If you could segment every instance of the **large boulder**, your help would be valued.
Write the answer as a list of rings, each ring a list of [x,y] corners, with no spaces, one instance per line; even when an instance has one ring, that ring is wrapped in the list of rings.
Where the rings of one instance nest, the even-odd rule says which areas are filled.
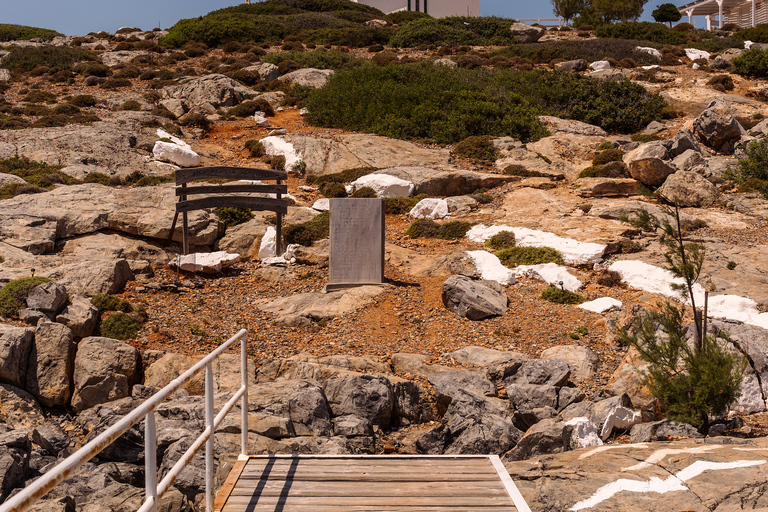
[[[477,281],[465,276],[455,275],[446,280],[443,285],[442,298],[444,305],[459,316],[474,320],[480,320],[493,316],[500,316],[506,313],[509,300],[505,290],[500,284],[494,281]]]
[[[356,191],[365,188],[372,188],[378,197],[408,197],[414,192],[414,184],[410,182],[391,175],[383,174],[369,174],[359,178],[346,186],[347,193],[351,195]]]
[[[461,170],[439,170],[434,168],[415,166],[411,167],[405,166],[384,168],[373,173],[394,176],[414,184],[413,195],[425,194],[432,197],[437,196],[441,197],[458,196],[471,193],[480,188],[490,189],[516,180],[516,177],[496,174],[492,174]]]
[[[587,347],[579,345],[560,345],[544,350],[541,355],[542,359],[547,360],[558,359],[566,362],[570,372],[570,380],[577,384],[582,381],[591,378],[599,366],[599,357],[594,351]]]
[[[702,150],[699,143],[693,133],[689,130],[683,128],[673,139],[672,144],[668,152],[668,156],[673,159],[689,150],[692,150],[700,154]]]
[[[132,387],[137,381],[139,369],[139,355],[137,350],[129,345],[120,341],[109,338],[99,337],[89,337],[84,339],[79,343],[75,359],[74,376],[74,392],[72,398],[72,407],[77,411],[82,411],[95,405],[130,396]]]
[[[278,67],[274,64],[270,63],[262,62],[243,68],[243,71],[252,72],[258,73],[260,77],[263,82],[269,82],[278,78],[280,74]]]
[[[32,395],[20,388],[5,384],[0,384],[0,422],[5,424],[12,429],[32,429],[45,423],[45,417],[41,407]]]
[[[35,286],[29,293],[26,300],[28,308],[50,313],[57,313],[66,303],[68,299],[68,294],[66,288],[59,284],[52,282],[46,282]]]
[[[681,207],[707,207],[712,205],[716,199],[718,194],[717,187],[699,174],[693,171],[679,171],[669,176],[659,190],[659,192],[664,199]]]
[[[287,83],[291,85],[295,85],[312,88],[321,88],[335,72],[333,70],[327,69],[304,68],[302,69],[296,70],[279,77],[280,81]]]
[[[578,187],[574,192],[581,197],[590,197],[594,198],[607,197],[626,197],[640,194],[642,189],[641,183],[635,179],[623,178],[614,178],[596,177],[594,178],[580,178],[575,181],[575,185]]]
[[[26,377],[29,355],[32,347],[33,339],[33,332],[27,329],[0,324],[0,382],[23,388],[26,383]]]
[[[25,387],[41,404],[51,407],[68,405],[71,394],[75,347],[71,330],[67,327],[61,324],[49,322],[39,322],[35,331],[35,341],[30,355]]]
[[[514,40],[519,43],[532,43],[538,41],[546,32],[546,30],[540,27],[536,27],[521,23],[515,22],[510,27],[511,34]]]
[[[181,99],[194,106],[200,106],[206,104],[222,106],[234,106],[255,95],[254,91],[242,85],[238,82],[224,75],[218,74],[211,74],[200,77],[184,77],[178,80],[175,85],[164,87],[161,91],[164,98]]]
[[[694,131],[698,138],[706,145],[722,153],[732,153],[735,145],[746,132],[736,119],[733,111],[726,101],[721,98],[715,98],[694,122]]]
[[[337,378],[326,381],[324,388],[328,403],[334,416],[353,415],[367,420],[376,425],[387,427],[391,419],[394,407],[394,397],[391,382],[383,375],[354,373],[343,375]]]
[[[62,265],[51,270],[46,271],[42,274],[63,285],[74,294],[85,296],[91,296],[102,293],[112,294],[121,292],[127,282],[134,279],[134,275],[127,261],[123,259],[112,260],[108,259],[97,259]]]
[[[662,144],[657,142],[643,144],[624,155],[623,160],[627,166],[632,177],[645,185],[655,187],[663,184],[667,177],[675,172],[675,168],[665,161],[669,155],[666,147]]]
[[[90,336],[95,329],[98,322],[98,310],[89,299],[77,296],[72,298],[70,302],[61,313],[56,316],[56,322],[65,325],[71,329],[74,338],[82,338]]]

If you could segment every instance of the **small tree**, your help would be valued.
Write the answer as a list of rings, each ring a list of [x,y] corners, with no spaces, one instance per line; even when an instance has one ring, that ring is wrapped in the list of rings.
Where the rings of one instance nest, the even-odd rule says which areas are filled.
[[[588,5],[588,0],[551,0],[553,5],[553,10],[554,14],[563,18],[567,24],[576,16],[582,13],[582,12]]]
[[[607,23],[620,20],[621,22],[633,21],[641,16],[645,5],[648,0],[592,0],[592,6],[595,10],[603,19]]]
[[[660,23],[668,23],[671,29],[671,24],[680,20],[682,15],[676,6],[671,3],[665,3],[658,6],[652,13],[653,18]]]
[[[663,230],[662,240],[668,270],[684,282],[671,284],[672,288],[679,291],[683,299],[690,301],[694,318],[692,343],[688,342],[687,330],[684,325],[684,308],[667,302],[660,312],[650,313],[636,318],[629,330],[620,333],[621,342],[636,347],[643,360],[650,364],[645,377],[645,383],[666,410],[670,419],[687,422],[697,427],[703,435],[709,430],[709,415],[720,415],[737,398],[745,366],[744,359],[726,348],[726,343],[731,342],[728,333],[721,332],[714,336],[708,336],[706,330],[706,309],[704,315],[697,309],[693,291],[703,264],[705,251],[703,245],[684,241],[678,209],[676,205],[674,211],[666,211],[675,220],[675,227],[666,219],[662,222]]]

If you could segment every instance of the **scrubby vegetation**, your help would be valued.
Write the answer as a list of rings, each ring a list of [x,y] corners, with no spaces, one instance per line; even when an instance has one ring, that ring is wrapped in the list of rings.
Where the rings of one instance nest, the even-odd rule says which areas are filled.
[[[37,276],[33,276],[10,281],[0,289],[0,315],[7,317],[17,317],[20,310],[27,307],[26,300],[31,290],[38,285],[50,281],[48,278]]]
[[[92,304],[100,311],[120,311],[126,313],[130,313],[133,309],[132,305],[129,302],[110,294],[96,294],[91,299]]]
[[[299,51],[283,52],[268,54],[262,57],[261,61],[271,63],[278,65],[284,62],[289,61],[294,62],[303,68],[331,69],[336,70],[347,69],[357,67],[363,65],[366,61],[363,59],[357,58],[350,54],[336,50],[317,49],[312,51]]]
[[[391,39],[390,44],[396,47],[413,47],[431,45],[456,44],[478,46],[503,45],[513,42],[511,33],[509,28],[513,20],[505,18],[493,17],[450,17],[437,19],[429,17],[423,17],[404,24]]]
[[[226,227],[230,227],[244,223],[253,218],[253,215],[250,209],[233,207],[221,207],[214,210],[220,221],[224,223]]]
[[[536,117],[543,114],[575,119],[598,125],[611,132],[632,132],[644,127],[652,120],[661,118],[665,103],[659,96],[649,94],[640,86],[627,81],[619,82],[592,79],[578,75],[558,72],[448,68],[429,64],[388,66],[368,66],[338,73],[331,78],[326,86],[309,95],[307,122],[318,125],[379,134],[390,137],[407,139],[422,138],[441,143],[458,142],[470,136],[487,135],[494,136],[507,135],[523,140],[537,140],[547,133]]]
[[[457,143],[451,153],[452,156],[458,158],[466,158],[479,160],[494,161],[497,156],[497,152],[493,145],[491,136],[471,136]]]
[[[515,236],[513,232],[509,231],[501,231],[490,237],[487,241],[486,239],[485,245],[490,248],[496,250],[501,250],[513,247],[515,246]]]
[[[61,166],[53,166],[40,162],[36,162],[24,157],[14,157],[6,160],[0,160],[0,173],[15,175],[25,180],[28,185],[20,183],[12,183],[0,187],[0,198],[6,198],[26,193],[36,193],[51,189],[57,184],[65,184],[70,185],[80,183],[76,179],[60,171]]]
[[[328,212],[323,212],[318,215],[312,220],[302,223],[290,225],[283,230],[283,235],[287,244],[300,244],[306,246],[311,246],[315,241],[320,240],[329,236],[329,225],[330,217]]]
[[[11,53],[2,60],[2,67],[18,73],[30,72],[37,68],[43,67],[61,70],[71,70],[76,63],[86,61],[93,61],[97,59],[94,53],[77,47],[60,46],[40,46],[38,47],[15,47],[11,49]]]
[[[119,311],[110,315],[101,322],[100,327],[100,332],[101,336],[124,341],[135,338],[141,328],[141,323],[132,315]]]
[[[577,305],[586,301],[585,297],[580,294],[572,292],[563,288],[560,288],[550,284],[546,289],[542,291],[541,298],[550,302],[561,304]]]
[[[441,224],[429,219],[418,219],[409,226],[405,234],[411,238],[436,238],[446,240],[450,240],[463,238],[472,226],[469,222],[455,220]]]
[[[532,265],[550,263],[562,264],[563,262],[561,253],[553,248],[545,247],[510,247],[500,250],[496,254],[502,264],[508,267],[514,267],[520,265]]]
[[[0,24],[0,42],[5,42],[17,40],[28,40],[34,38],[41,38],[45,40],[50,40],[57,36],[62,36],[63,34],[53,30],[42,28],[13,24]]]
[[[314,176],[307,176],[305,181],[309,184],[320,185],[324,183],[330,182],[342,184],[354,181],[361,177],[372,173],[377,170],[377,168],[371,167],[361,167],[359,168],[348,169],[337,173]]]
[[[756,48],[744,51],[730,62],[734,67],[735,73],[751,77],[760,78],[768,77],[768,51]]]
[[[735,182],[739,187],[739,191],[746,192],[758,192],[768,198],[768,139],[762,139],[749,143],[745,150],[745,157],[739,161],[739,165],[738,169],[730,169],[725,173],[725,177]]]
[[[385,208],[385,214],[403,214],[407,213],[420,201],[427,196],[424,194],[420,194],[412,197],[390,197],[384,198]]]

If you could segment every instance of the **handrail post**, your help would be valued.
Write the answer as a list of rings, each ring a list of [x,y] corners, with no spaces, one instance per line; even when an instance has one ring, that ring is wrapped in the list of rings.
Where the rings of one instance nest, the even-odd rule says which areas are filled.
[[[208,363],[205,368],[205,420],[206,428],[209,433],[209,437],[206,442],[205,457],[205,465],[206,469],[205,482],[205,508],[206,512],[213,512],[214,508],[214,484],[213,480],[214,464],[213,458],[214,440],[214,423],[213,378],[212,363]]]
[[[241,370],[242,386],[245,390],[241,399],[241,456],[247,456],[248,454],[247,448],[248,436],[248,386],[247,353],[247,334],[242,336],[241,341]]]
[[[150,411],[146,416],[145,423],[145,499],[152,501],[152,511],[156,511],[158,506],[157,484],[156,437],[156,428],[154,411]]]

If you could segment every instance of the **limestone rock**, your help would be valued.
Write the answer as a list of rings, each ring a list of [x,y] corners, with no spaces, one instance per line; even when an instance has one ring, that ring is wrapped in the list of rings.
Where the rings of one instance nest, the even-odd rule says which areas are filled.
[[[251,97],[256,93],[234,80],[221,74],[211,74],[200,77],[184,77],[178,80],[176,85],[164,87],[161,91],[164,98],[168,98],[184,100],[193,106],[200,106],[206,104],[216,104],[222,106],[234,106]]]
[[[187,145],[183,145],[157,140],[153,148],[153,157],[157,160],[171,163],[183,167],[193,167],[199,165],[201,161],[201,157]]]
[[[61,313],[56,316],[56,322],[67,326],[72,332],[74,338],[82,338],[90,336],[93,332],[98,322],[98,310],[93,305],[90,300],[82,297],[73,297],[70,302]]]
[[[664,199],[671,203],[676,203],[682,207],[707,207],[712,205],[716,199],[718,194],[717,188],[709,181],[696,172],[690,171],[678,171],[668,177],[660,189],[659,192]]]
[[[37,325],[35,332],[35,341],[30,355],[25,387],[41,404],[50,407],[67,405],[71,395],[71,389],[74,360],[74,347],[72,332],[65,326],[57,323],[43,322]]]
[[[512,403],[517,411],[528,411],[545,407],[549,407],[553,409],[557,407],[558,394],[557,390],[554,386],[550,385],[518,384],[511,384],[506,386],[508,398]]]
[[[29,355],[32,347],[33,339],[33,332],[27,329],[10,326],[11,325],[0,324],[0,382],[23,388],[26,383],[26,377]]]
[[[130,62],[138,56],[147,55],[149,52],[139,51],[119,50],[121,51],[115,51],[105,52],[101,54],[101,59],[104,64],[110,67],[116,66],[120,64],[125,64]]]
[[[26,182],[24,179],[18,176],[11,174],[4,173],[0,173],[0,186],[15,183],[25,184]]]
[[[570,368],[565,360],[552,358],[547,360],[541,359],[531,359],[523,362],[521,366],[511,375],[504,378],[503,382],[505,386],[510,386],[516,384],[550,385],[556,387],[560,387],[566,384],[571,374]]]
[[[407,167],[403,166],[381,169],[373,174],[384,174],[396,177],[414,183],[413,195],[424,194],[433,197],[437,196],[441,197],[458,196],[471,193],[480,188],[491,188],[514,181],[515,177],[502,175],[481,173],[470,171],[442,171],[426,167]]]
[[[607,133],[602,128],[579,121],[562,119],[550,116],[539,116],[537,120],[554,133],[569,133],[586,136],[591,136],[606,137]]]
[[[511,25],[510,30],[514,40],[519,43],[532,43],[538,41],[546,32],[544,28],[527,25],[527,24],[515,22]]]
[[[326,69],[304,68],[288,73],[279,77],[279,80],[289,84],[312,88],[321,88],[335,72],[332,70]]]
[[[641,183],[635,179],[623,178],[606,178],[598,177],[596,178],[580,178],[574,183],[578,188],[574,191],[578,196],[598,198],[601,197],[626,197],[640,194],[641,190]]]
[[[715,98],[694,122],[694,131],[700,140],[708,146],[724,153],[732,153],[734,145],[741,139],[742,135],[746,133],[739,123],[736,119],[732,110],[726,101],[721,98]]]
[[[159,104],[164,107],[178,118],[183,116],[188,110],[188,109],[185,103],[182,99],[172,99],[170,98],[159,101]]]
[[[258,73],[260,77],[263,82],[270,82],[276,79],[280,76],[280,73],[277,65],[270,63],[262,62],[257,64],[243,68],[244,71],[253,72]]]
[[[409,213],[410,216],[414,218],[442,219],[448,216],[449,212],[448,202],[444,199],[436,198],[425,198],[414,206]]]
[[[573,60],[561,62],[555,64],[555,69],[570,72],[579,72],[586,71],[588,67],[586,60],[582,59]]]
[[[631,177],[648,186],[660,186],[668,176],[674,173],[676,169],[663,160],[668,158],[667,148],[664,145],[654,142],[643,144],[642,145],[624,155],[623,160],[628,167]]]
[[[541,359],[547,360],[554,359],[559,359],[566,362],[570,371],[570,380],[577,384],[593,375],[599,366],[599,359],[596,353],[587,347],[576,345],[560,345],[544,350],[541,355]]]
[[[527,459],[534,456],[542,454],[560,453],[570,448],[570,438],[568,430],[565,424],[562,420],[552,419],[546,419],[537,423],[529,429],[516,445],[514,449],[504,454],[504,460],[514,461]]]
[[[56,422],[49,421],[42,425],[35,428],[32,432],[32,439],[36,444],[40,446],[53,456],[58,456],[58,454],[68,447],[70,443],[70,439],[60,426]]]
[[[31,290],[26,300],[28,308],[56,314],[66,303],[68,299],[67,291],[65,287],[59,284],[52,282],[46,282],[36,286]]]
[[[171,268],[179,268],[184,271],[191,272],[218,273],[223,269],[232,265],[240,260],[240,254],[231,254],[225,251],[218,251],[211,253],[196,253],[185,255],[179,255],[168,263]]]
[[[127,261],[123,259],[112,260],[106,259],[98,259],[62,265],[50,270],[44,271],[44,275],[64,286],[75,295],[91,296],[101,293],[115,294],[121,292],[127,282],[133,280],[134,276]]]
[[[668,151],[668,157],[673,159],[690,150],[695,152],[701,154],[702,150],[700,145],[693,133],[687,129],[683,129],[673,138],[671,146]]]
[[[260,310],[276,314],[278,317],[291,314],[302,316],[315,320],[330,319],[355,310],[371,302],[375,297],[383,292],[385,288],[378,286],[363,286],[326,293],[309,292],[280,299],[259,306]]]
[[[442,296],[444,305],[458,315],[473,320],[479,320],[493,316],[500,316],[507,312],[508,297],[503,287],[494,281],[477,281],[464,276],[453,276],[444,282]]]
[[[334,416],[352,415],[369,420],[375,425],[385,427],[389,425],[394,408],[394,396],[390,382],[384,375],[366,374],[355,374],[343,375],[325,382],[324,390],[331,410]]]
[[[84,338],[79,344],[75,359],[74,376],[74,392],[72,398],[72,407],[78,412],[98,404],[107,402],[130,396],[131,390],[137,379],[139,370],[138,366],[139,358],[138,351],[129,345],[120,341],[109,338],[99,337]]]
[[[373,189],[378,197],[408,197],[414,192],[414,184],[410,182],[388,174],[369,174],[359,178],[346,186],[346,190],[349,195],[362,188],[368,187]]]
[[[691,149],[688,149],[673,159],[672,165],[679,170],[684,171],[689,171],[706,166],[706,161],[699,152]]]
[[[46,420],[41,407],[32,395],[24,390],[14,386],[5,384],[0,384],[0,421],[12,429],[31,429],[44,424]]]

